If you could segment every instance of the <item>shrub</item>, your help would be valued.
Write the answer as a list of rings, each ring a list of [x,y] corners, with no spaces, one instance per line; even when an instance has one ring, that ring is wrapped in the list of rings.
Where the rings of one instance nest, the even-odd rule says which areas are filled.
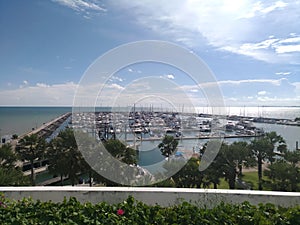
[[[162,207],[158,205],[150,206],[136,200],[130,196],[124,202],[117,204],[110,204],[103,202],[97,204],[85,203],[81,203],[73,197],[66,199],[60,203],[35,201],[29,198],[25,198],[20,201],[12,201],[0,196],[0,218],[1,224],[22,224],[26,225],[35,224],[120,224],[140,225],[155,224],[239,224],[245,225],[260,224],[299,224],[300,218],[300,206],[285,208],[276,206],[272,204],[261,204],[256,206],[246,202],[239,204],[231,204],[223,203],[211,209],[197,206],[187,202],[182,202],[181,204],[167,207]]]

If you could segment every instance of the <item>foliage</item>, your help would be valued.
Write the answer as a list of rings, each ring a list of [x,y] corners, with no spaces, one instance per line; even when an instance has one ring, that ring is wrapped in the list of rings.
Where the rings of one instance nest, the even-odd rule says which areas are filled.
[[[22,185],[26,185],[28,184],[28,180],[23,174],[20,168],[16,167],[15,165],[17,161],[17,157],[15,153],[13,152],[12,147],[10,144],[5,144],[0,147],[0,186]]]
[[[132,164],[136,165],[137,163],[137,154],[136,150],[132,149],[133,148],[126,147],[126,145],[119,140],[110,139],[103,143],[108,152],[114,157],[127,164]]]
[[[22,186],[27,185],[30,183],[28,177],[25,177],[20,169],[16,168],[4,168],[0,167],[0,186]]]
[[[40,159],[44,156],[45,148],[46,144],[44,139],[37,136],[39,135],[36,134],[31,134],[33,135],[26,136],[19,141],[17,146],[16,147],[16,153],[18,154],[22,161],[29,161],[31,166],[31,177],[30,175],[32,185],[35,185],[34,163],[34,161]]]
[[[242,166],[252,166],[255,161],[253,156],[251,150],[246,142],[238,141],[240,142],[234,142],[231,144],[222,143],[221,148],[216,158],[206,170],[200,173],[204,176],[202,181],[204,187],[208,187],[212,183],[216,189],[219,183],[221,178],[225,178],[228,183],[230,189],[234,189],[236,181],[237,176],[242,176]],[[200,155],[203,155],[206,150],[205,148],[200,151],[202,151]]]
[[[287,208],[279,207],[269,203],[256,206],[246,202],[238,204],[228,204],[222,203],[212,208],[201,207],[187,202],[172,206],[164,207],[158,205],[150,206],[141,202],[135,201],[133,197],[129,196],[126,201],[116,204],[110,204],[103,202],[97,204],[85,203],[81,203],[72,197],[68,200],[58,203],[50,202],[33,201],[32,199],[24,199],[20,201],[11,201],[2,197],[0,200],[0,220],[2,225],[17,224],[24,224],[28,225],[35,224],[121,224],[139,225],[156,224],[211,224],[215,225],[220,224],[241,224],[245,225],[260,224],[264,225],[273,224],[297,224],[300,220],[300,206],[296,206]]]
[[[271,181],[266,183],[270,188],[271,190],[286,191],[300,191],[300,169],[298,165],[298,164],[300,160],[300,151],[296,150],[297,151],[284,151],[280,158],[278,158],[275,162],[268,166],[267,170],[263,172]]]
[[[175,174],[171,177],[177,187],[182,188],[194,188],[192,187],[200,188],[202,183],[202,177],[200,172],[198,169],[200,160],[195,158],[190,158],[188,162],[181,168],[182,165],[179,164],[181,163],[176,163],[181,169]],[[164,166],[165,169],[165,166],[172,163],[168,161]]]
[[[0,148],[0,166],[4,168],[14,168],[15,166],[16,160],[17,162],[17,157],[15,153],[14,153],[12,149],[12,145],[10,144],[3,144]]]
[[[13,141],[14,140],[18,139],[18,135],[17,134],[13,134],[12,137]]]
[[[51,141],[46,154],[49,160],[49,172],[55,174],[59,174],[61,178],[61,183],[64,176],[68,176],[70,180],[72,185],[76,184],[78,180],[78,174],[83,171],[84,165],[84,160],[79,150],[78,150],[74,134],[72,129],[68,128],[60,132],[56,138]]]
[[[250,147],[252,150],[253,155],[256,157],[258,169],[258,176],[259,182],[258,187],[259,185],[259,190],[262,190],[263,186],[262,187],[263,182],[262,177],[262,165],[264,161],[268,161],[272,164],[275,160],[275,152],[273,151],[277,150],[283,153],[286,149],[286,145],[284,140],[281,136],[276,134],[276,132],[269,132],[271,133],[266,133],[264,137],[257,139],[253,140],[251,143]]]
[[[158,146],[158,147],[162,153],[162,155],[169,158],[169,156],[170,156],[175,152],[178,145],[178,140],[176,140],[173,136],[167,135],[165,135],[162,141]]]

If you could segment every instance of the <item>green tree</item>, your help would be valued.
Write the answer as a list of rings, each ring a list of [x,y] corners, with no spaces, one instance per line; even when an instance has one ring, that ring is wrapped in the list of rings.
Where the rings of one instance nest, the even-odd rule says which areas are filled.
[[[230,189],[235,189],[235,187],[236,177],[238,173],[237,171],[239,159],[237,150],[236,148],[232,148],[231,145],[230,145],[223,143],[220,150],[219,154],[216,158],[216,160],[219,160],[219,163],[221,166],[225,180],[227,181]]]
[[[202,187],[205,188],[209,188],[210,185],[213,184],[213,188],[216,189],[220,183],[220,179],[224,176],[222,166],[222,162],[220,162],[220,160],[215,159],[209,166],[206,170],[202,171],[201,170],[202,178]]]
[[[235,159],[237,167],[238,167],[238,176],[241,177],[243,176],[242,171],[243,167],[251,167],[255,166],[255,159],[250,148],[248,143],[244,141],[240,141],[236,142],[233,142],[230,146],[231,151],[235,154],[236,159]]]
[[[268,158],[273,157],[273,147],[271,143],[265,138],[261,138],[263,139],[257,139],[252,141],[251,144],[251,148],[254,155],[256,157],[258,170],[258,189],[261,190],[262,190],[262,166],[264,161]]]
[[[22,161],[29,161],[30,163],[30,167],[31,173],[30,177],[31,183],[34,187],[35,183],[35,178],[34,163],[35,161],[40,159],[44,156],[46,143],[44,139],[43,138],[39,138],[37,134],[31,134],[33,135],[26,136],[19,141],[16,147],[16,151]]]
[[[26,185],[30,182],[29,181],[23,174],[22,170],[18,167],[16,167],[17,161],[17,157],[15,153],[13,152],[12,147],[10,144],[5,144],[0,147],[0,186],[22,185]]]
[[[49,160],[49,171],[54,174],[59,174],[61,178],[61,183],[64,176],[68,176],[73,187],[78,181],[78,175],[83,171],[84,165],[83,167],[84,160],[79,150],[78,150],[76,141],[74,136],[73,129],[67,128],[59,133],[57,137],[51,141],[50,145],[47,152],[47,156]]]
[[[272,164],[274,161],[274,157],[275,155],[274,150],[278,150],[282,152],[286,150],[286,145],[284,140],[281,136],[276,134],[276,132],[269,132],[271,133],[266,133],[264,137],[257,139],[253,140],[250,145],[253,155],[256,157],[258,169],[258,186],[259,190],[263,190],[262,183],[262,166],[264,161],[268,161]]]
[[[133,149],[128,147],[123,143],[120,140],[110,139],[103,143],[107,151],[114,157],[127,164],[132,165],[136,165],[137,163],[137,154],[136,150]]]
[[[221,160],[218,160],[218,154],[216,157],[211,163],[205,170],[200,172],[202,175],[202,184],[203,188],[209,188],[210,185],[213,184],[214,189],[217,189],[217,187],[220,183],[220,179],[224,176],[222,168],[222,164]],[[203,156],[207,148],[208,143],[205,143],[200,149],[199,154],[200,152],[200,165]]]
[[[300,171],[299,167],[300,157],[300,151],[287,151],[287,150],[283,152],[282,157],[276,160],[273,164],[269,165],[266,171],[264,171],[264,174],[272,181],[267,184],[271,187],[272,190],[283,191],[298,191],[300,190],[299,186],[300,180]]]
[[[30,180],[29,182],[28,177],[24,176],[21,170],[22,169],[14,168],[6,168],[0,167],[0,186],[21,186],[28,185],[30,184]]]
[[[0,166],[3,168],[14,168],[17,161],[17,157],[16,154],[13,153],[12,146],[11,144],[5,144],[0,147]]]
[[[274,150],[267,155],[267,159],[271,164],[273,163],[275,159],[274,156],[276,155],[274,151],[279,151],[277,152],[283,153],[287,151],[287,147],[286,142],[281,135],[279,135],[275,132],[274,131],[272,132],[266,133],[265,138],[267,138],[270,142],[272,146],[273,149]]]
[[[174,163],[181,168],[177,173],[172,176],[172,181],[174,181],[176,187],[181,188],[200,188],[201,186],[202,180],[202,176],[199,170],[198,169],[200,160],[196,158],[190,158],[186,164],[182,167],[181,163],[181,166],[180,163],[176,163],[176,160],[172,160],[173,164],[169,161],[164,164],[164,168],[168,170],[168,169],[172,169],[170,170],[171,172],[173,168],[174,169]],[[171,168],[168,167],[172,166],[171,167]]]
[[[57,137],[57,138],[51,140],[47,149],[48,149],[47,153],[46,155],[49,161],[49,164],[48,169],[51,174],[58,175],[60,176],[60,180],[62,186],[63,184],[63,180],[64,176],[67,176],[68,174],[67,168],[65,164],[67,155],[65,154],[63,146],[63,141],[61,138]]]
[[[178,145],[178,141],[172,136],[168,135],[165,135],[162,141],[158,146],[158,147],[162,153],[163,156],[168,157],[168,159],[169,159],[171,155],[175,152]]]
[[[220,181],[221,176],[222,178],[223,176],[228,183],[230,189],[235,189],[235,187],[237,176],[241,176],[242,172],[242,166],[249,166],[253,164],[254,160],[251,151],[246,142],[238,141],[240,142],[234,142],[231,144],[222,143],[220,151],[215,159],[207,169],[208,170],[202,172],[204,176],[203,179],[203,183],[207,186],[213,183],[216,189]]]

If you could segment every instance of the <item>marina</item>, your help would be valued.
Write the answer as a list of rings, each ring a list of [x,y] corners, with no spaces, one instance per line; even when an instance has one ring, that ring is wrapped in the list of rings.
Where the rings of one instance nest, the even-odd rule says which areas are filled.
[[[72,123],[72,127],[76,129],[82,129],[89,133],[96,134],[98,139],[103,140],[111,138],[120,139],[127,141],[141,140],[146,141],[160,140],[165,135],[171,135],[178,139],[206,139],[222,137],[227,138],[235,138],[258,137],[264,133],[263,129],[254,126],[253,121],[246,118],[242,118],[238,121],[233,121],[223,116],[185,114],[162,112],[148,112],[143,111],[139,112],[130,112],[129,114],[118,112],[113,113],[111,112],[79,113],[73,117]]]
[[[295,112],[294,120],[291,117],[286,119],[278,116],[268,117],[263,117],[236,115],[215,115],[207,113],[190,114],[188,113],[178,113],[163,111],[142,111],[137,108],[136,112],[131,112],[127,113],[115,111],[107,107],[105,108],[97,108],[95,113],[81,113],[72,117],[71,108],[56,108],[57,112],[62,111],[67,111],[45,123],[38,127],[32,128],[27,128],[28,131],[20,135],[18,139],[31,134],[37,134],[42,137],[50,139],[54,137],[64,127],[71,125],[75,128],[83,128],[85,131],[94,135],[101,140],[107,138],[115,138],[130,143],[144,141],[159,141],[165,134],[172,135],[179,140],[204,139],[202,140],[221,137],[225,139],[252,138],[259,136],[264,131],[268,132],[273,130],[278,132],[291,143],[290,146],[295,146],[295,142],[300,140],[295,137],[298,132],[300,121],[296,119],[299,114]],[[1,141],[3,143],[12,141],[12,135],[7,134],[3,128],[3,122],[0,129],[2,137],[6,139]],[[22,116],[26,116],[29,109],[25,111],[22,107],[12,107],[13,112],[10,115],[16,114],[18,110],[22,112]],[[40,111],[40,108],[32,107],[32,112]],[[49,113],[53,114],[52,107],[46,107]],[[8,112],[9,108],[5,107],[4,109]],[[29,113],[34,116],[36,113]],[[280,111],[280,106],[277,111]],[[295,110],[295,108],[290,109]]]
[[[260,136],[265,132],[276,131],[285,138],[290,149],[295,149],[295,143],[300,140],[298,136],[300,129],[298,125],[299,122],[292,119],[266,118],[246,116],[224,115],[180,113],[161,111],[137,111],[125,112],[113,111],[107,109],[103,111],[99,110],[95,112],[84,112],[73,114],[70,112],[66,112],[43,124],[39,127],[32,129],[24,134],[19,136],[17,140],[8,140],[12,144],[26,135],[35,134],[49,141],[56,136],[59,132],[67,127],[72,127],[88,133],[100,141],[107,139],[119,139],[127,145],[139,151],[138,158],[139,165],[151,172],[155,172],[158,168],[152,166],[165,160],[157,146],[165,135],[171,135],[179,141],[176,157],[188,159],[194,154],[208,141],[212,139],[222,139],[228,143],[241,140],[248,142]],[[47,170],[47,161],[40,161],[35,163],[35,169],[37,174],[44,174]],[[40,185],[46,185],[59,179],[54,177],[52,181],[42,181]],[[29,174],[25,167],[29,167],[25,162],[24,167],[24,173]]]

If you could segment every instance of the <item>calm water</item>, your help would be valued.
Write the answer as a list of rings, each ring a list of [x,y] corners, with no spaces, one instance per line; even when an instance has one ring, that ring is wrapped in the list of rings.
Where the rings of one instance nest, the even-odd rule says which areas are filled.
[[[40,126],[44,123],[49,121],[65,113],[73,111],[71,107],[0,107],[0,129],[1,135],[7,135],[16,134],[20,135],[26,133],[32,129],[32,128],[36,128]]]

